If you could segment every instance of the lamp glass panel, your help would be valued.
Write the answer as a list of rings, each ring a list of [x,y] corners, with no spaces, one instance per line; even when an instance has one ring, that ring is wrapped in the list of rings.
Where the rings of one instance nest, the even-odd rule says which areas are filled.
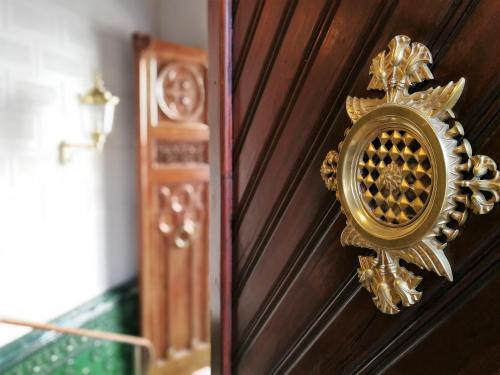
[[[96,133],[102,134],[104,129],[105,111],[106,104],[83,104],[83,125],[84,131],[91,134]]]
[[[109,134],[112,130],[114,119],[115,104],[112,102],[108,102],[105,106],[104,111],[103,126],[102,130],[105,135]]]

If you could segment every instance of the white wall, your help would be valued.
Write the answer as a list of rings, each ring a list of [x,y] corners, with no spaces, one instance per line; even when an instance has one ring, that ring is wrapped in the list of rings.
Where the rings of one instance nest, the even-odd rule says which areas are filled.
[[[0,0],[0,315],[44,321],[54,318],[133,276],[136,271],[136,215],[133,60],[130,36],[135,29],[151,33],[157,21],[155,0]],[[90,86],[95,71],[101,71],[109,89],[121,98],[115,121],[115,128],[108,140],[103,154],[78,153],[71,164],[61,166],[57,160],[57,146],[62,139],[81,140],[81,108],[76,97]],[[0,325],[0,346],[25,332]]]
[[[208,0],[153,0],[157,5],[158,9],[155,28],[158,30],[158,36],[163,39],[168,41],[193,47],[206,49],[208,44],[208,16],[207,12]]]

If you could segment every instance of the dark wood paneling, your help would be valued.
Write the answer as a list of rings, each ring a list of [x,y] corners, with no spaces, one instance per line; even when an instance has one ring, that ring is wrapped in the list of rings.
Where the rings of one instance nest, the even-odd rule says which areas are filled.
[[[281,23],[271,34],[259,31],[272,27],[263,21],[266,14],[266,3],[258,20],[233,100],[234,126],[237,132],[233,172],[238,181],[233,199],[237,204],[233,218],[234,272],[233,368],[236,373],[249,374],[293,372],[299,374],[376,373],[405,358],[404,354],[462,307],[478,282],[497,260],[493,252],[498,246],[500,214],[498,209],[484,217],[471,217],[461,237],[447,249],[455,274],[455,282],[451,283],[430,273],[410,268],[425,277],[420,287],[425,295],[419,304],[394,316],[383,315],[374,306],[368,293],[360,287],[356,276],[357,256],[364,250],[340,246],[340,237],[345,221],[333,194],[327,192],[319,176],[319,167],[326,152],[337,145],[350,122],[344,108],[346,95],[367,96],[368,73],[372,57],[385,48],[393,35],[404,34],[428,46],[433,54],[435,82],[421,84],[418,89],[442,84],[466,76],[467,87],[455,109],[478,153],[486,153],[499,161],[499,151],[493,142],[498,126],[498,53],[493,47],[499,30],[494,20],[500,3],[492,1],[425,0],[419,1],[372,1],[297,2],[296,9],[288,8],[274,13],[274,23]],[[481,230],[481,239],[473,235]],[[252,47],[256,52],[251,59]]]
[[[407,375],[431,373],[448,374],[491,374],[498,373],[499,365],[500,342],[498,338],[500,334],[500,305],[498,301],[498,290],[500,290],[499,263],[489,272],[498,274],[496,279],[491,282],[476,296],[446,322],[416,345],[417,346],[385,373],[389,375],[398,375],[403,373]],[[457,353],[467,353],[467,355],[457,355]],[[487,284],[487,279],[482,281]],[[483,285],[477,285],[478,289]],[[436,353],[438,346],[440,350]],[[442,340],[446,336],[446,341]]]
[[[366,48],[366,34],[358,43],[352,55],[358,65],[351,63],[346,64],[348,70],[334,76],[336,78],[327,90],[320,86],[327,79],[321,79],[327,66],[331,51],[325,51],[323,65],[316,72],[318,78],[311,83],[310,90],[316,89],[331,93],[320,109],[314,111],[315,102],[312,100],[306,110],[299,106],[289,121],[295,125],[294,131],[304,123],[315,123],[322,128],[322,135],[329,127],[331,136],[327,136],[328,141],[319,149],[313,143],[323,142],[324,138],[315,132],[304,142],[305,137],[296,137],[292,140],[298,143],[289,149],[299,148],[301,142],[305,155],[300,155],[297,159],[288,161],[291,178],[284,186],[286,194],[283,198],[288,199],[288,203],[279,201],[279,209],[272,207],[272,203],[266,201],[249,212],[259,211],[258,220],[268,212],[275,217],[272,223],[278,223],[278,227],[270,227],[271,237],[259,236],[264,255],[261,257],[242,292],[239,305],[238,326],[243,328],[248,321],[245,316],[252,317],[269,290],[274,294],[275,287],[271,287],[281,276],[278,271],[284,269],[286,263],[300,251],[305,250],[302,244],[309,242],[310,230],[314,230],[321,221],[326,210],[332,203],[332,196],[326,192],[318,175],[317,167],[331,144],[338,144],[348,120],[343,108],[343,103],[349,85],[354,83],[363,90],[369,77],[363,76],[352,82],[352,77],[358,75],[360,70],[368,71],[369,51],[375,47]],[[260,196],[269,200],[279,183],[281,175],[276,172],[276,168],[270,168],[267,184],[262,183]],[[385,34],[391,35],[392,31],[385,31],[392,26],[380,22],[377,26],[387,28],[383,31],[382,38],[377,44],[377,48],[383,48]],[[282,153],[276,152],[272,157],[286,163],[286,144]],[[402,7],[394,10],[398,16],[390,19],[397,19],[405,12],[411,12],[411,7]],[[249,223],[240,229],[239,235],[240,239],[249,230]],[[376,29],[372,35],[377,37],[377,30],[371,23],[364,26]],[[290,276],[284,278],[285,283],[277,285],[286,286],[290,281]],[[386,13],[392,11],[390,4],[382,9]],[[316,115],[314,120],[302,119],[307,115]],[[331,120],[339,114],[336,123],[331,127]],[[428,13],[422,13],[420,21],[427,19]],[[298,185],[297,192],[288,190]],[[274,187],[270,171],[274,171]],[[276,216],[279,212],[283,213],[282,217]],[[360,51],[367,53],[360,56]],[[326,43],[331,47],[334,43]],[[237,246],[245,246],[240,242]],[[269,243],[263,242],[269,238]],[[346,51],[342,47],[339,51]],[[311,124],[307,128],[314,128]],[[353,256],[352,263],[356,263]]]
[[[485,121],[481,123],[482,112],[486,110],[498,109],[498,104],[494,106],[494,101],[498,99],[500,83],[500,77],[497,65],[493,63],[498,55],[498,47],[494,48],[498,38],[492,30],[499,27],[495,15],[500,13],[500,1],[484,0],[473,4],[465,11],[465,16],[452,32],[452,37],[446,43],[445,51],[440,54],[441,58],[435,60],[433,67],[434,75],[444,83],[452,80],[456,80],[458,76],[466,76],[466,88],[455,108],[460,115],[459,119],[465,129],[468,139],[473,142],[474,151],[478,151],[477,146],[474,142],[483,131],[489,122]]]
[[[316,184],[319,195],[313,195],[305,183],[317,179],[318,172],[315,166],[308,163],[300,170],[293,166],[312,160],[308,153],[315,153],[316,149],[309,147],[317,135],[318,127],[326,128],[325,115],[332,107],[332,101],[338,100],[339,90],[348,78],[348,74],[355,60],[359,58],[365,41],[354,34],[350,37],[342,37],[339,31],[343,29],[350,12],[349,4],[343,3],[337,12],[326,34],[301,94],[285,128],[284,134],[300,134],[300,136],[292,137],[286,136],[281,138],[272,155],[273,160],[278,159],[282,164],[282,168],[274,168],[266,170],[274,173],[274,185],[269,179],[263,180],[259,188],[259,193],[252,202],[248,217],[249,221],[244,221],[238,233],[238,249],[249,249],[248,236],[259,234],[254,221],[265,221],[266,216],[276,212],[273,208],[273,204],[267,200],[277,193],[276,185],[286,189],[290,186],[284,182],[290,177],[304,184],[305,195],[292,200],[299,207],[300,215],[287,216],[295,210],[282,210],[288,221],[283,217],[281,222],[277,222],[279,228],[270,228],[286,236],[277,238],[278,247],[267,247],[264,236],[259,238],[261,249],[250,248],[250,251],[258,253],[264,246],[270,250],[263,259],[271,259],[270,264],[266,261],[259,263],[258,267],[273,264],[273,269],[267,268],[268,273],[261,273],[256,277],[251,274],[252,283],[242,291],[238,317],[238,332],[242,332],[249,320],[269,289],[270,284],[264,284],[270,277],[273,282],[301,241],[306,241],[317,224],[311,225],[323,208],[321,196],[328,202],[331,198],[322,188],[320,179]],[[365,12],[357,12],[358,16],[354,20],[358,34],[371,28],[376,20],[369,11]],[[339,65],[345,64],[345,69],[328,69],[333,61],[337,61]],[[241,274],[240,289],[246,275],[253,270],[244,269]],[[313,96],[315,92],[330,93],[321,97]],[[302,151],[291,155],[288,150]],[[260,215],[251,215],[257,209]],[[267,191],[261,190],[267,185]],[[252,267],[251,262],[245,267]],[[290,199],[294,192],[290,192]],[[251,254],[253,258],[258,254]],[[276,240],[274,236],[270,241]],[[252,297],[247,295],[249,291]],[[259,285],[255,285],[256,280]]]
[[[265,2],[257,23],[257,28],[254,35],[247,48],[249,49],[245,61],[250,62],[240,68],[241,72],[238,76],[238,81],[234,82],[233,89],[233,129],[235,140],[234,152],[238,154],[245,137],[245,135],[249,128],[249,120],[257,107],[259,102],[263,87],[264,87],[282,38],[287,29],[290,20],[296,5],[296,0],[277,0]],[[244,82],[243,90],[240,86],[239,82]]]
[[[233,74],[233,83],[236,87],[236,83],[239,79],[241,72],[246,60],[262,11],[264,3],[264,0],[251,0],[242,2],[239,12],[236,13],[233,23],[233,33],[234,37],[232,42],[233,48],[232,60],[234,65]]]
[[[386,353],[390,347],[398,348],[398,341],[387,342],[387,336],[392,337],[387,333],[388,327],[394,332],[400,331],[412,322],[419,313],[410,311],[388,320],[380,317],[377,311],[366,306],[362,307],[363,301],[355,299],[352,304],[360,303],[351,310],[347,310],[342,316],[337,316],[335,321],[330,321],[320,340],[322,346],[313,346],[308,352],[317,354],[314,359],[305,357],[298,370],[303,370],[317,366],[320,372],[343,372],[350,373],[349,367],[354,372],[352,364],[361,361],[363,352],[371,346]],[[426,273],[422,289],[425,290],[424,299],[431,298],[433,287],[437,284],[442,284],[439,294],[450,292],[452,287],[459,285],[458,275],[462,266],[473,260],[485,251],[486,246],[491,250],[496,248],[499,233],[497,228],[493,225],[482,231],[480,225],[499,222],[498,211],[487,217],[475,217],[471,218],[466,229],[470,233],[481,231],[483,237],[479,240],[473,235],[465,233],[458,242],[452,243],[447,253],[454,261],[455,274],[456,278],[453,285]],[[442,64],[438,64],[438,69],[448,66],[449,78],[460,75],[461,67],[460,61],[475,55],[474,50],[470,54],[457,60],[455,55],[454,62],[447,63],[448,57],[444,55]],[[468,25],[479,24],[477,17],[479,13],[483,23],[488,20],[479,6],[470,16],[463,27],[463,33],[467,32]],[[360,325],[353,329],[352,337],[348,335],[339,340],[338,335],[339,331],[346,332],[344,327],[353,325],[353,319]],[[498,160],[498,151],[493,147],[479,147],[475,152],[483,152]],[[463,43],[459,33],[455,33],[457,38],[452,41],[447,41],[450,45],[449,51],[455,51]],[[489,113],[480,105],[483,101],[478,97],[470,108],[474,111]],[[475,82],[485,86],[487,92],[489,87],[496,85],[495,81],[490,81],[477,77]],[[489,56],[482,56],[488,60],[495,60],[495,50],[489,49]],[[354,334],[360,331],[362,327],[370,327],[363,330],[363,335],[358,337]],[[362,309],[374,310],[360,315]],[[421,305],[416,310],[426,311],[425,307]],[[398,322],[405,314],[409,319]],[[367,351],[367,357],[373,357],[373,352]],[[477,67],[482,70],[488,70],[487,66]],[[478,40],[477,49],[483,49]],[[494,139],[494,133],[489,133],[490,139]],[[472,93],[465,92],[463,99]],[[462,120],[462,112],[466,112],[463,108],[459,114]],[[474,133],[472,123],[469,132]],[[385,337],[385,341],[376,340],[381,337]],[[363,290],[361,294],[366,298],[366,294]],[[332,355],[324,355],[325,351]],[[332,368],[332,362],[337,366]],[[458,112],[463,105],[459,105]],[[445,76],[443,83],[447,81]],[[376,360],[382,361],[381,357]],[[464,122],[466,128],[468,123]]]
[[[251,191],[255,188],[256,184],[254,169],[263,163],[262,159],[271,152],[272,142],[279,130],[286,121],[294,102],[314,59],[321,41],[320,31],[325,22],[329,13],[334,13],[337,2],[329,2],[328,9],[324,8],[325,0],[319,0],[314,2],[300,1],[290,20],[286,33],[283,34],[281,44],[274,47],[275,59],[268,74],[267,83],[262,80],[262,87],[254,106],[248,110],[242,126],[248,128],[240,152],[236,155],[238,163],[238,191],[237,198],[240,202],[238,210],[241,216],[251,198]],[[272,106],[258,104],[261,103],[273,103]],[[235,97],[235,105],[238,105],[239,98]]]
[[[324,134],[328,126],[336,132],[335,138],[330,145],[338,141],[348,121],[343,109],[345,97],[359,71],[368,72],[369,54],[374,47],[366,44],[367,34],[360,38],[355,48],[352,41],[348,45],[348,37],[338,33],[345,25],[340,22],[339,28],[335,27],[337,40],[328,40],[320,58],[323,64],[318,66],[307,78],[308,82],[300,94],[297,107],[293,109],[285,128],[285,134],[272,149],[272,154],[269,158],[269,163],[257,167],[264,171],[248,210],[240,213],[237,222],[241,221],[238,239],[238,245],[240,257],[239,263],[249,260],[241,265],[243,278],[248,275],[247,267],[253,265],[275,232],[277,226],[299,183],[307,179],[302,178],[306,168],[311,168],[312,157],[322,158],[324,154],[318,148],[318,142],[324,141]],[[385,28],[383,36],[375,35],[379,41],[376,48],[383,48],[386,41],[383,37],[390,38],[401,19],[413,12],[412,7],[403,3],[396,10],[396,16],[389,19],[385,25],[382,18],[377,21]],[[432,25],[428,17],[432,15],[434,20],[442,18],[445,14],[432,14],[432,9],[426,7],[427,11],[414,14],[415,22],[407,30],[416,34],[423,24]],[[345,15],[352,10],[346,4],[344,14],[338,18],[351,19],[355,24],[362,21]],[[319,180],[314,182],[318,194],[328,197]],[[331,123],[332,116],[341,115],[340,127],[334,128]],[[313,218],[319,208],[303,204],[303,209],[311,212]],[[356,81],[357,87],[366,87],[367,74]],[[384,13],[391,9],[391,3],[384,2]],[[302,211],[301,220],[307,220],[311,216]],[[340,65],[338,69],[329,69],[334,62]],[[285,234],[289,236],[300,235],[301,233],[294,232]],[[356,26],[352,31],[362,32],[361,27]],[[355,58],[359,62],[353,69],[352,63]],[[314,195],[316,202],[321,203],[322,199]],[[436,7],[435,10],[444,13],[443,8]],[[312,164],[315,174],[318,164]],[[343,88],[344,97],[338,94]],[[371,7],[367,14],[374,14]],[[240,217],[248,211],[248,217]],[[357,58],[363,53],[364,59]],[[253,215],[257,210],[260,215]],[[356,49],[349,54],[352,48]],[[332,76],[332,81],[327,80]]]
[[[474,291],[473,285],[479,276],[491,267],[492,263],[498,262],[498,257],[495,252],[499,245],[499,234],[494,227],[489,233],[484,233],[484,243],[477,249],[486,256],[479,262],[468,254],[462,254],[466,258],[454,265],[454,282],[450,283],[432,274],[426,274],[421,288],[424,292],[422,301],[411,310],[406,310],[395,316],[382,315],[373,305],[366,290],[355,290],[351,301],[339,315],[331,314],[319,335],[309,337],[307,351],[297,352],[298,357],[293,359],[294,373],[301,374],[307,369],[315,368],[321,373],[371,373],[389,363],[429,330],[436,320],[448,318],[450,311],[441,310],[452,309],[454,305]],[[499,219],[500,215],[491,219]],[[455,250],[451,246],[449,252]]]

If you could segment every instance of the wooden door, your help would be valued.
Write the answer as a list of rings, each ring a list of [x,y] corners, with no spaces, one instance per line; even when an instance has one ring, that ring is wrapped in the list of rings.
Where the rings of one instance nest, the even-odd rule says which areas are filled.
[[[476,153],[488,155],[500,163],[498,108],[500,54],[498,46],[500,3],[494,0],[470,1],[287,0],[211,2],[211,61],[218,63],[208,75],[215,81],[210,119],[219,140],[212,143],[214,159],[219,153],[214,190],[222,228],[213,227],[219,254],[213,256],[224,281],[214,286],[222,302],[215,305],[218,354],[212,358],[222,372],[241,374],[349,374],[358,373],[425,374],[488,374],[500,371],[500,306],[498,302],[499,272],[500,208],[495,208],[486,216],[470,216],[460,236],[444,250],[453,270],[454,282],[411,265],[404,266],[424,278],[417,290],[424,292],[420,302],[393,315],[382,314],[357,278],[358,256],[371,253],[360,248],[341,246],[341,234],[347,222],[334,193],[327,190],[318,172],[326,153],[338,146],[351,122],[346,109],[346,96],[380,98],[379,92],[366,90],[370,81],[369,70],[373,58],[397,35],[404,35],[427,46],[432,54],[431,69],[436,79],[413,86],[414,92],[466,78],[465,90],[453,109]]]
[[[206,119],[206,77],[207,63],[204,51],[154,40],[147,36],[136,34],[134,38],[137,64],[138,114],[137,129],[138,151],[138,184],[140,203],[140,281],[142,334],[152,341],[158,357],[166,360],[172,373],[179,373],[208,364],[209,321],[208,306],[208,145],[209,132]]]

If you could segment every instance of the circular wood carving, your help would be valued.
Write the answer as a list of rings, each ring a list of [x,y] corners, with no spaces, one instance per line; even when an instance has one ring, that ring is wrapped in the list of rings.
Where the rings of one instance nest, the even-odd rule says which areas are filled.
[[[155,89],[156,98],[159,106],[163,113],[170,119],[176,121],[198,121],[202,119],[205,103],[205,91],[203,75],[198,66],[193,64],[176,62],[169,62],[161,70],[158,76]]]

